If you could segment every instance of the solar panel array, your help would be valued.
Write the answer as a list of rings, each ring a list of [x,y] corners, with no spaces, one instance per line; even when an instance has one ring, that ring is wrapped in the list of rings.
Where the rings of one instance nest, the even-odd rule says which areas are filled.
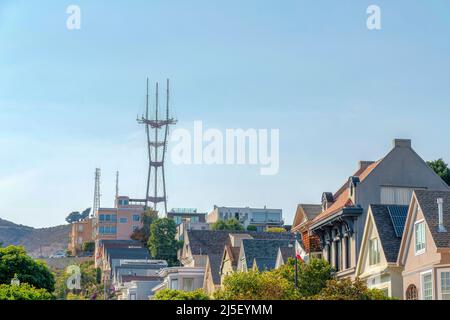
[[[408,206],[392,205],[388,206],[387,207],[388,211],[392,222],[394,227],[395,232],[397,237],[401,238],[403,233],[407,215],[408,211]]]

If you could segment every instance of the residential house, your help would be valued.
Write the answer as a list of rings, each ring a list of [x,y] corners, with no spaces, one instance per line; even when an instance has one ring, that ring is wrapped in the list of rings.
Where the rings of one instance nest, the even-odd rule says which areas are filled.
[[[295,246],[290,245],[292,246],[288,246],[280,247],[278,250],[275,265],[275,269],[277,269],[286,264],[289,258],[295,259],[296,255],[295,250]]]
[[[69,239],[68,249],[74,257],[75,256],[82,251],[83,244],[89,242],[93,242],[93,235],[92,224],[93,220],[90,218],[89,218],[76,222],[71,223],[70,241]]]
[[[378,161],[360,161],[359,167],[335,193],[326,192],[322,193],[322,212],[311,221],[310,230],[319,237],[323,255],[333,266],[336,270],[339,278],[347,277],[354,278],[368,209],[371,204],[408,205],[414,189],[448,190],[448,186],[420,157],[412,148],[410,140],[394,139],[393,148],[388,154]]]
[[[398,263],[403,266],[403,297],[408,300],[450,300],[450,191],[415,190],[413,194],[410,205],[401,242]]]
[[[370,205],[364,230],[362,244],[355,275],[366,283],[368,287],[383,290],[387,296],[403,299],[403,286],[402,267],[397,262],[400,245],[404,227],[408,211],[408,206],[396,205]]]
[[[206,221],[206,217],[207,213],[203,213],[197,212],[197,209],[193,208],[174,208],[167,212],[167,218],[173,219],[177,225],[178,225],[184,222],[197,223],[205,223]]]
[[[164,280],[159,284],[151,290],[155,293],[163,289],[167,289],[187,291],[192,291],[199,288],[203,288],[203,284],[205,269],[202,267],[172,267],[168,268],[165,268],[160,271],[158,275]]]
[[[158,276],[125,276],[126,278],[124,279],[125,283],[122,289],[120,289],[121,293],[119,297],[120,300],[147,300],[151,299],[154,294],[153,288],[158,285],[162,283],[162,278]]]
[[[311,222],[322,212],[322,205],[318,204],[298,204],[294,218],[293,225],[290,231],[294,233],[299,233],[306,253],[317,257],[321,257],[322,249],[321,251],[319,236],[313,235],[310,229]]]
[[[265,271],[275,269],[278,252],[281,247],[286,247],[290,246],[294,247],[294,243],[293,239],[243,239],[241,247],[236,271],[246,272],[250,270],[254,270]]]
[[[220,220],[228,220],[234,218],[238,220],[246,228],[249,226],[254,226],[257,231],[265,231],[269,227],[283,227],[284,223],[282,216],[282,210],[280,209],[257,208],[243,207],[220,207],[215,205],[213,210],[207,215],[207,221],[210,225]]]
[[[243,239],[294,239],[294,234],[286,232],[279,233],[248,231],[216,231],[210,230],[206,231],[190,230],[185,233],[185,241],[184,246],[180,253],[180,260],[185,266],[194,267],[201,267],[205,269],[204,289],[211,295],[221,284],[222,278],[227,274],[234,271],[237,266],[237,253],[242,243]],[[230,253],[234,257],[230,260]]]

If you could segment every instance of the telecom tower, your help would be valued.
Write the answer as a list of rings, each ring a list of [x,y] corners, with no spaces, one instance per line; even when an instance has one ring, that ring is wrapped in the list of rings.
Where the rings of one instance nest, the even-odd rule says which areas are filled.
[[[146,96],[146,101],[145,118],[144,115],[137,119],[138,123],[145,125],[147,141],[147,146],[149,163],[146,190],[145,207],[148,208],[148,203],[152,204],[153,210],[158,211],[158,204],[162,203],[164,206],[164,215],[167,215],[167,201],[164,168],[164,164],[167,147],[167,141],[170,125],[174,125],[177,121],[173,118],[169,118],[169,79],[167,79],[166,88],[166,100],[165,115],[159,116],[159,86],[156,82],[155,95],[155,111],[154,115],[149,117],[149,81],[147,77]]]
[[[94,197],[92,212],[92,215],[95,216],[97,215],[97,211],[100,206],[100,196],[101,198],[100,189],[100,182],[101,170],[100,168],[96,168],[95,173],[95,178]]]

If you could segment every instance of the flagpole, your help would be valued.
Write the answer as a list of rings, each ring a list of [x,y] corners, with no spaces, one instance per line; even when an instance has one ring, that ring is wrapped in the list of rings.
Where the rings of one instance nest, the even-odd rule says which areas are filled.
[[[295,288],[299,289],[298,288],[298,258],[296,253],[295,260]],[[297,245],[298,238],[298,234],[299,233],[295,232],[295,239]]]

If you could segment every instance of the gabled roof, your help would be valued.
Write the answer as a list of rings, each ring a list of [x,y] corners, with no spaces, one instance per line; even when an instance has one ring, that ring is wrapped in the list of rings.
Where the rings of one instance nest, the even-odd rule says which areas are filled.
[[[420,207],[437,248],[450,248],[450,191],[437,191],[419,190],[415,190],[414,193],[419,206]],[[438,208],[437,199],[442,197],[443,201],[443,224],[446,230],[445,232],[439,232],[438,227]]]
[[[220,269],[222,261],[222,255],[220,254],[208,254],[207,259],[207,265],[209,265],[211,276],[214,284],[216,285],[220,285],[221,281],[220,274]],[[205,271],[208,272],[208,270]]]
[[[279,249],[279,253],[280,253],[284,263],[286,263],[289,258],[295,258],[295,247],[293,246],[286,246],[284,247],[280,247]]]
[[[265,239],[244,239],[242,242],[242,249],[245,255],[246,264],[248,269],[252,268],[255,259],[259,270],[261,271],[265,269],[273,269],[275,265],[278,252],[280,247],[286,247],[290,244],[293,244],[293,240]],[[259,268],[264,265],[267,268]]]
[[[189,230],[187,233],[190,248],[193,255],[223,254],[224,247],[228,242],[230,234],[247,234],[256,239],[294,239],[294,234],[287,232],[280,233],[272,232],[243,231],[226,231],[204,230]]]
[[[319,204],[298,204],[294,219],[293,226],[294,227],[295,227],[303,222],[306,217],[307,222],[312,220],[321,213],[323,207]]]
[[[373,220],[377,230],[379,237],[380,242],[385,256],[388,263],[395,263],[397,260],[401,242],[401,235],[399,238],[396,233],[391,215],[392,209],[397,209],[397,211],[402,212],[406,216],[408,210],[408,206],[386,205],[370,205],[370,210],[372,213]],[[404,225],[404,219],[403,222]]]
[[[334,201],[328,208],[320,213],[313,221],[317,222],[340,211],[345,207],[352,206],[354,205],[349,196],[349,184],[347,180],[337,192],[333,195]],[[360,182],[361,182],[369,176],[372,172],[379,164],[382,160],[382,159],[375,162],[362,162],[367,165],[361,165],[359,169],[351,177],[358,177]]]

